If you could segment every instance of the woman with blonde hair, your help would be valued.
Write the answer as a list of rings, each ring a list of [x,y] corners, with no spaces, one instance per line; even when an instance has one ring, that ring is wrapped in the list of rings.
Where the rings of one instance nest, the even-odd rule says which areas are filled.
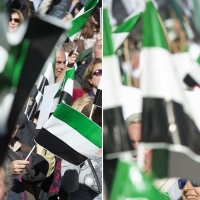
[[[8,28],[10,32],[11,32],[15,31],[24,20],[23,14],[21,13],[22,12],[16,9],[11,9],[10,14],[9,24]]]

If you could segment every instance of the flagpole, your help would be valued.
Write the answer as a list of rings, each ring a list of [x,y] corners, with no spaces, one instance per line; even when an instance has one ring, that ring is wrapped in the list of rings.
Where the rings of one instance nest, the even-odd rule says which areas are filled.
[[[92,107],[89,118],[91,120],[92,115],[94,108],[95,105],[93,103]]]
[[[98,188],[101,194],[102,191],[100,183],[94,168],[90,159],[88,157],[88,162],[92,171],[94,176],[97,183]]]
[[[101,11],[102,13],[102,8],[100,6],[99,10],[100,8],[100,31],[102,31],[102,15]]]
[[[36,145],[33,146],[33,147],[26,158],[25,159],[26,162],[35,148],[36,146]]]

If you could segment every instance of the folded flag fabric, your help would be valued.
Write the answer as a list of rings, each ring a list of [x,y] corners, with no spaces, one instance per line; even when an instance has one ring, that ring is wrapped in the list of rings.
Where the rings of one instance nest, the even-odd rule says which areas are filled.
[[[144,1],[140,1],[140,5],[139,9],[137,6],[137,10],[134,12],[123,21],[112,33],[112,38],[114,42],[113,45],[114,45],[114,49],[115,51],[121,46],[124,41],[128,36],[131,31],[136,25],[142,16],[143,11],[145,6],[145,2]]]
[[[99,0],[88,0],[87,2],[77,15],[76,17],[69,22],[70,23],[72,24],[72,28],[65,33],[69,36],[69,39],[73,42],[76,37],[81,29],[82,29],[85,23],[88,19],[89,17],[92,13],[97,4],[98,4]]]
[[[62,102],[56,110],[43,127],[42,129],[36,137],[35,141],[49,151],[61,158],[76,165],[78,165],[85,161],[87,158],[95,154],[102,146],[102,129],[96,124],[84,115]]]
[[[153,184],[153,180],[149,175],[149,177],[143,172],[140,171],[136,164],[133,160],[132,155],[126,156],[128,155],[124,155],[118,162],[112,187],[110,198],[109,197],[110,200],[123,199],[140,200],[138,199],[145,200],[154,200],[156,199],[161,200],[165,200],[161,193],[157,190]]]

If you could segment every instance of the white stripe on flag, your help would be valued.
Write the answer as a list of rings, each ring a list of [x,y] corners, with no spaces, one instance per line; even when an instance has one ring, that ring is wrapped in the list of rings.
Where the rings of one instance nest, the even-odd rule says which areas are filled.
[[[106,101],[104,101],[104,106],[103,104],[104,109],[114,108],[120,106],[121,106],[121,94],[120,90],[121,86],[121,78],[119,66],[119,63],[116,55],[110,55],[112,56],[107,56],[103,57],[103,68],[105,72],[104,74],[104,78],[103,82],[104,86],[104,96],[106,97]]]
[[[0,52],[1,58],[0,69],[0,73],[2,73],[3,72],[6,65],[6,64],[8,57],[8,53],[6,49],[4,47],[0,46]]]
[[[74,81],[70,78],[68,78],[65,84],[63,91],[64,91],[71,95],[72,97],[73,87]]]
[[[141,84],[142,93],[143,97],[154,98],[160,98],[168,100],[173,100],[178,103],[179,103],[184,106],[183,107],[186,113],[193,119],[192,115],[189,109],[188,108],[187,100],[184,95],[182,88],[180,86],[180,81],[177,77],[174,69],[172,65],[171,60],[170,53],[165,49],[158,47],[143,47],[140,56],[141,65],[142,69]]]
[[[51,117],[44,126],[43,128],[44,128],[67,144],[73,149],[74,149],[81,154],[87,157],[89,157],[95,154],[99,149],[99,148],[84,137],[78,132],[68,125],[62,121],[56,118],[52,115]]]
[[[124,32],[126,33],[112,33],[113,45],[115,51],[120,47],[129,34],[129,32]]]

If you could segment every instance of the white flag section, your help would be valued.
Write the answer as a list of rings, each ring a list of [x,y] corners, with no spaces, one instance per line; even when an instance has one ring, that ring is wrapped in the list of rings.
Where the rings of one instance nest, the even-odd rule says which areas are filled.
[[[95,155],[102,146],[102,130],[100,126],[99,126],[81,113],[75,110],[69,106],[63,103],[62,102],[56,110],[43,127],[39,134],[36,136],[35,141],[49,151],[61,158],[76,165],[78,165],[85,161],[89,157]]]
[[[45,87],[44,91],[43,100],[41,104],[40,111],[40,113],[37,124],[36,129],[41,129],[46,122],[49,118],[49,115],[51,111],[52,101],[53,103],[54,97],[55,95],[62,83],[62,80],[57,83],[53,84],[50,85]]]

